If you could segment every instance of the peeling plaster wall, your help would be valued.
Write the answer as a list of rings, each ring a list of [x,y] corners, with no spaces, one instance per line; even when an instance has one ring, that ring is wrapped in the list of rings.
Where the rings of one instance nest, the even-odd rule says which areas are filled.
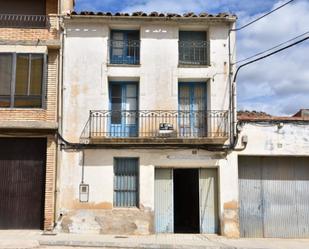
[[[186,27],[163,23],[149,24],[132,23],[132,25],[121,23],[107,25],[103,23],[92,23],[67,21],[64,52],[64,134],[71,142],[78,142],[82,131],[87,121],[90,110],[108,110],[108,81],[126,80],[139,82],[139,110],[178,110],[178,82],[182,81],[195,82],[205,82],[208,94],[207,98],[208,110],[228,110],[229,100],[228,73],[228,24],[220,23],[208,26],[204,24],[190,27],[191,29],[203,30],[207,31],[210,39],[210,66],[200,67],[178,67],[178,32]],[[108,65],[108,41],[111,28],[116,29],[140,29],[141,43],[141,65],[128,67],[119,65],[115,66]]]
[[[186,26],[164,22],[127,23],[113,22],[108,23],[67,20],[64,50],[64,66],[63,137],[71,142],[79,142],[80,136],[87,122],[90,110],[108,110],[108,80],[126,80],[139,82],[139,110],[178,110],[178,81],[205,82],[208,94],[207,103],[209,110],[228,110],[229,98],[228,75],[228,23],[215,23],[211,24],[203,23]],[[223,155],[199,150],[196,156],[192,154],[192,150],[179,148],[172,150],[163,149],[137,150],[132,149],[86,150],[84,159],[85,167],[85,181],[90,187],[89,203],[79,203],[79,187],[82,171],[81,163],[82,161],[81,152],[73,151],[62,151],[59,175],[59,204],[58,215],[63,214],[58,228],[68,232],[89,233],[149,234],[153,232],[154,200],[154,177],[155,167],[196,167],[217,167],[219,175],[219,196],[220,218],[223,219],[225,203],[237,200],[238,189],[237,180],[237,164],[233,163],[236,157]],[[130,209],[125,211],[113,208],[113,157],[138,157],[140,161],[140,210]],[[115,66],[108,65],[108,42],[110,29],[139,29],[141,37],[141,65],[128,67],[119,65]],[[210,66],[204,67],[178,67],[178,36],[179,30],[207,30],[210,41]],[[124,221],[121,226],[115,221]]]
[[[62,230],[67,232],[96,233],[147,234],[154,232],[154,175],[156,167],[165,168],[205,168],[214,167],[218,169],[219,201],[219,216],[222,226],[230,226],[225,229],[225,234],[235,233],[239,221],[230,220],[226,216],[227,205],[232,202],[238,200],[238,187],[237,164],[232,161],[237,159],[234,154],[228,155],[201,150],[197,150],[197,154],[192,154],[192,150],[187,149],[171,150],[152,150],[130,149],[116,150],[115,149],[105,150],[97,149],[85,150],[84,166],[85,164],[85,183],[90,185],[89,203],[80,203],[78,188],[82,176],[81,157],[82,154],[77,152],[65,152],[63,161],[71,165],[62,170],[61,177],[61,188],[60,193],[61,199],[59,212],[65,215],[62,224]],[[122,209],[113,208],[113,163],[114,157],[135,157],[139,158],[140,164],[140,209],[128,209],[123,214]],[[122,216],[123,227],[131,227],[131,230],[121,230],[117,224],[116,220],[120,220]],[[114,217],[114,219],[106,221],[106,217]],[[109,224],[102,227],[104,220]]]
[[[221,176],[221,180],[230,185],[230,191],[221,192],[221,200],[231,200],[231,201],[223,203],[221,222],[221,233],[228,237],[240,237],[239,231],[238,201],[238,156],[244,155],[259,156],[309,156],[309,122],[307,125],[296,123],[283,123],[283,128],[278,128],[277,124],[263,123],[264,124],[256,123],[246,123],[243,127],[240,136],[238,148],[242,148],[241,141],[241,137],[245,135],[248,136],[248,143],[245,150],[238,152],[232,152],[228,158],[228,165],[224,168],[226,179]],[[230,175],[228,174],[228,170],[230,170]]]
[[[244,125],[241,135],[247,135],[249,140],[247,147],[244,151],[240,152],[239,151],[239,155],[249,155],[282,156],[309,156],[309,123],[306,125],[297,124],[297,122],[293,123],[283,123],[283,126],[280,130],[277,125],[270,124],[262,125],[254,123],[249,123]]]

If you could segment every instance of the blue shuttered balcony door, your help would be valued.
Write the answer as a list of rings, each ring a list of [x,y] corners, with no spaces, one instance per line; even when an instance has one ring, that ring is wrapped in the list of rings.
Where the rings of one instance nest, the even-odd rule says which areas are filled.
[[[181,137],[195,138],[199,137],[203,137],[207,136],[207,125],[206,88],[206,83],[179,83],[179,132]]]
[[[110,87],[110,110],[111,108],[109,131],[109,137],[138,137],[138,113],[137,109],[138,103],[138,91],[136,83],[120,82],[111,82]]]

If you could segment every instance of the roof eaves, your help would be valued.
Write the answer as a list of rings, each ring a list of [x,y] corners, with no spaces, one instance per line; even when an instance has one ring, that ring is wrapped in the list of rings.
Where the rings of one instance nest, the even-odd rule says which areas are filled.
[[[77,17],[81,16],[86,17],[119,17],[132,18],[136,17],[147,18],[169,18],[182,19],[186,18],[199,19],[225,19],[231,21],[231,20],[236,21],[237,17],[236,15],[227,13],[210,14],[205,12],[198,14],[196,14],[192,12],[186,13],[182,15],[175,13],[166,13],[152,12],[148,14],[144,12],[138,11],[140,12],[133,12],[132,14],[128,13],[124,13],[118,12],[114,13],[108,12],[102,12],[84,11],[78,12],[74,11],[68,14],[68,15],[73,17]]]

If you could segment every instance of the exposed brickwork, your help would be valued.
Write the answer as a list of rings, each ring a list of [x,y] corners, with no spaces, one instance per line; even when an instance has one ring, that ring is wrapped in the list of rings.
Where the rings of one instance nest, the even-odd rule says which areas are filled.
[[[0,28],[0,39],[3,40],[17,40],[21,41],[38,40],[50,40],[59,39],[58,22],[58,16],[57,18],[58,10],[58,0],[46,0],[46,14],[49,18],[49,20],[48,24],[46,28],[37,28],[33,29],[29,28]]]
[[[44,230],[52,230],[54,225],[54,216],[55,198],[55,194],[54,196],[55,190],[55,180],[56,158],[56,142],[54,136],[48,136],[47,143],[46,169],[45,201],[44,220]]]
[[[46,0],[46,13],[49,14],[57,14],[58,12],[58,0]]]
[[[48,48],[48,60],[46,80],[46,99],[41,109],[20,109],[0,108],[0,121],[40,121],[57,122],[57,98],[58,76],[58,71],[59,51],[56,49],[52,49]],[[2,45],[24,45],[31,42],[32,46],[40,45],[39,42],[46,41],[46,44],[56,44],[59,39],[58,6],[58,0],[46,0],[46,14],[49,18],[49,25],[45,28],[0,28],[0,40]],[[44,230],[52,230],[54,223],[54,212],[55,200],[54,196],[55,192],[55,178],[57,143],[54,135],[50,135],[46,134],[47,138],[46,165],[46,180],[45,193],[44,226]],[[16,137],[23,136],[16,132]],[[37,135],[36,131],[33,131],[33,136]],[[24,131],[20,131],[22,135]],[[53,41],[48,43],[48,41]]]
[[[38,28],[34,29],[28,28],[0,28],[0,39],[3,40],[17,40],[21,41],[38,40],[50,40],[59,39],[59,34],[57,28],[58,24],[57,17],[55,16],[50,16],[49,19],[50,27],[46,28]]]
[[[48,53],[48,67],[47,86],[46,113],[46,121],[52,121],[56,122],[57,120],[57,102],[58,78],[58,57],[59,55],[58,50],[49,50]]]

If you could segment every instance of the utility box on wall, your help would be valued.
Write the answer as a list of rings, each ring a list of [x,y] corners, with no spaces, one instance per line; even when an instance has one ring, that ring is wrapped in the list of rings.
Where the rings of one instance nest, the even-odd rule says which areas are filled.
[[[80,184],[79,187],[79,201],[82,202],[88,202],[89,200],[89,184]]]

